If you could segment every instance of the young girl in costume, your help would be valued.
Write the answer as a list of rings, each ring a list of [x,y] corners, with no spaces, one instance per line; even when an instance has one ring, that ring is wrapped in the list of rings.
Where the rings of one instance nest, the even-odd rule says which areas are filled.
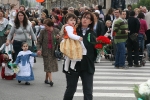
[[[83,52],[83,48],[85,48],[82,41],[82,37],[78,36],[76,30],[75,26],[77,19],[76,15],[72,14],[73,13],[68,13],[65,17],[66,25],[64,27],[63,39],[61,43],[60,44],[60,49],[61,51],[66,57],[63,68],[63,72],[67,74],[71,73],[69,72],[70,70],[75,71],[74,66],[75,68],[76,61],[81,61]]]
[[[9,66],[11,59],[10,60],[8,54],[4,53],[6,54],[0,54],[0,60],[2,68],[1,71],[1,75],[2,79],[11,80],[13,80],[16,76],[16,75],[13,71],[10,65]]]
[[[17,64],[20,70],[17,74],[16,78],[18,81],[18,83],[21,83],[21,81],[25,81],[25,85],[30,85],[29,81],[30,81],[34,80],[34,76],[30,61],[30,56],[34,57],[37,56],[34,52],[33,54],[29,49],[28,51],[28,44],[27,43],[23,43],[22,46],[23,51],[21,51],[18,53],[17,58],[15,62],[15,64]]]

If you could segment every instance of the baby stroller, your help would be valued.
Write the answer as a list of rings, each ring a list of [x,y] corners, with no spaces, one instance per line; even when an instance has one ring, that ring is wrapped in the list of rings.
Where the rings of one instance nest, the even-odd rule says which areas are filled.
[[[142,45],[140,38],[138,42],[139,42],[139,62],[141,63],[138,63],[142,66],[145,66],[146,61],[143,59],[147,56],[146,55],[144,52],[144,47],[143,49]],[[133,50],[132,55],[133,59],[135,55]]]
[[[146,61],[144,59],[146,56],[145,52],[144,54],[142,50],[139,50],[139,61],[141,66],[145,66]],[[133,51],[132,54],[133,59],[135,55]]]
[[[106,45],[104,48],[104,55],[105,59],[107,59],[111,61],[114,61],[114,56],[115,58],[114,54],[113,45],[111,43],[110,45]]]

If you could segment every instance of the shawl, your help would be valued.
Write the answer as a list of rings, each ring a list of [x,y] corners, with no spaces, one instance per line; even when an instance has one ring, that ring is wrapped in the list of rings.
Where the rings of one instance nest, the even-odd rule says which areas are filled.
[[[3,31],[6,27],[8,23],[8,20],[5,18],[3,18],[3,20],[0,24],[0,31]]]

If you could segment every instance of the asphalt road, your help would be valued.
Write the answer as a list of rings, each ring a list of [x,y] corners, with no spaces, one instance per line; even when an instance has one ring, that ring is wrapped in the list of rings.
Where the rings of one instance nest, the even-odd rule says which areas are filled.
[[[146,66],[139,68],[134,68],[134,67],[127,69],[116,69],[112,66],[112,62],[105,59],[104,60],[103,58],[101,63],[96,63],[96,69],[94,77],[94,83],[93,100],[136,100],[133,93],[133,88],[134,84],[139,84],[148,80],[150,76],[150,62],[148,61],[147,60]],[[23,81],[20,85],[15,79],[13,80],[6,80],[0,79],[0,100],[63,100],[63,96],[65,91],[66,85],[65,75],[62,72],[62,61],[58,61],[59,67],[59,71],[54,73],[52,73],[54,83],[54,87],[50,87],[50,85],[44,83],[45,78],[45,74],[43,68],[43,62],[42,58],[38,57],[33,69],[35,77],[35,80],[31,82],[30,86],[25,86]],[[79,80],[78,87],[73,100],[83,100],[82,86],[81,83],[80,78]]]

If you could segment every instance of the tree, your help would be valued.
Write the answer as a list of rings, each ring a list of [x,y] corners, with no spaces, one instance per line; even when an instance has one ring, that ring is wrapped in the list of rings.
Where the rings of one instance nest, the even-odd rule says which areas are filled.
[[[150,0],[138,0],[140,1],[136,4],[134,4],[132,5],[133,9],[136,8],[140,7],[141,6],[146,6],[148,10],[149,9],[150,11]]]

